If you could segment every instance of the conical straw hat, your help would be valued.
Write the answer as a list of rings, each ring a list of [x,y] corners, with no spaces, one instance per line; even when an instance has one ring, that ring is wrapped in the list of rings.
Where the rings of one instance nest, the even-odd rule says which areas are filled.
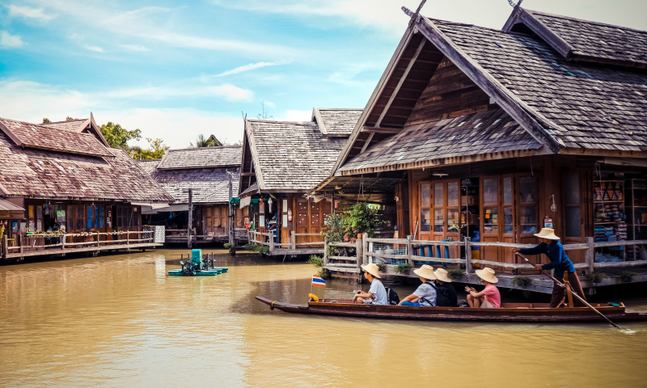
[[[434,271],[434,275],[436,276],[436,279],[441,281],[443,282],[450,283],[453,281],[449,278],[448,271],[443,268],[438,268]]]
[[[369,264],[361,266],[362,270],[366,272],[379,279],[381,279],[381,278],[378,265],[374,263],[369,263]]]
[[[436,278],[433,267],[427,264],[423,265],[419,268],[414,270],[414,274],[418,275],[418,276],[428,280],[435,280]]]
[[[484,269],[478,270],[475,271],[476,275],[483,280],[489,283],[497,283],[498,281],[497,277],[495,276],[495,272],[492,268],[486,267]]]
[[[534,236],[544,239],[553,240],[560,240],[560,236],[559,238],[554,232],[554,228],[542,228],[539,233],[534,234]]]

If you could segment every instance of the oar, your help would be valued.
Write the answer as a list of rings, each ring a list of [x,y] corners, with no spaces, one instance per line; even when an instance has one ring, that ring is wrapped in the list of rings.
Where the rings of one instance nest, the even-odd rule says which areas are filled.
[[[593,306],[571,288],[572,293],[578,300],[591,309],[603,318],[610,324],[616,328],[623,331],[628,331],[628,329],[623,328],[614,322]],[[542,274],[546,275],[556,283],[559,287],[566,288],[566,285],[560,281],[550,274],[547,273],[542,270]],[[529,259],[517,252],[515,254],[525,260],[529,264],[535,267],[532,263],[530,263]]]

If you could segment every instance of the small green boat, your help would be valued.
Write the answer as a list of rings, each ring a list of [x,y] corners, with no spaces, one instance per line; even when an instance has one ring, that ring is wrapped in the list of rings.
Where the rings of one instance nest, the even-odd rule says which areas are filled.
[[[168,276],[214,276],[228,272],[228,267],[215,267],[207,270],[203,270],[191,272],[184,271],[183,269],[180,269],[168,271]]]

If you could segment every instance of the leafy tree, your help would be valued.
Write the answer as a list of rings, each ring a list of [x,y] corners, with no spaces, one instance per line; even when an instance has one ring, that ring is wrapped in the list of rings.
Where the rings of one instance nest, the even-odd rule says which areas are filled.
[[[162,139],[158,138],[146,138],[149,145],[148,149],[143,149],[137,146],[131,148],[129,153],[132,158],[138,160],[158,160],[162,158],[165,154],[169,147],[164,145]]]
[[[66,121],[75,121],[76,119],[70,116],[67,116],[65,120]]]
[[[206,139],[204,135],[200,134],[197,138],[195,147],[199,148],[204,147],[214,147],[221,146],[224,144],[212,134],[207,138]],[[193,143],[189,143],[192,145],[193,147]]]
[[[42,124],[50,124],[51,122],[51,120],[46,117],[44,119],[43,117]]]
[[[131,140],[141,140],[141,130],[139,129],[129,130],[120,126],[120,125],[116,123],[109,122],[100,126],[100,130],[106,140],[111,147],[116,148],[120,148],[124,150],[129,151],[130,149],[127,143]]]

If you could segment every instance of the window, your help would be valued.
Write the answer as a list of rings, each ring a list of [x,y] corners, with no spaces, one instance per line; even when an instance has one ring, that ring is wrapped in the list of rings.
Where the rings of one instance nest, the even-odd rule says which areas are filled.
[[[451,181],[447,183],[447,214],[448,232],[460,232],[460,206],[459,208],[460,200],[460,190],[458,181]]]
[[[507,176],[503,178],[503,222],[503,233],[508,234],[513,233],[514,224],[513,203],[513,199],[514,195],[513,190],[513,176]]]
[[[485,233],[498,233],[498,179],[495,177],[485,177],[483,180],[483,228]]]
[[[521,234],[532,234],[537,233],[538,229],[537,202],[537,187],[536,178],[527,176],[519,178],[519,202],[520,220]]]
[[[568,237],[581,237],[581,230],[580,195],[580,185],[578,171],[568,171],[563,176],[564,199],[565,205],[565,235]]]
[[[444,231],[445,217],[445,208],[444,204],[445,200],[444,193],[445,189],[444,187],[444,183],[440,182],[434,184],[434,232],[440,233]]]
[[[430,207],[431,203],[431,183],[421,183],[419,192],[420,192],[420,230],[426,232],[430,231],[431,217]]]

